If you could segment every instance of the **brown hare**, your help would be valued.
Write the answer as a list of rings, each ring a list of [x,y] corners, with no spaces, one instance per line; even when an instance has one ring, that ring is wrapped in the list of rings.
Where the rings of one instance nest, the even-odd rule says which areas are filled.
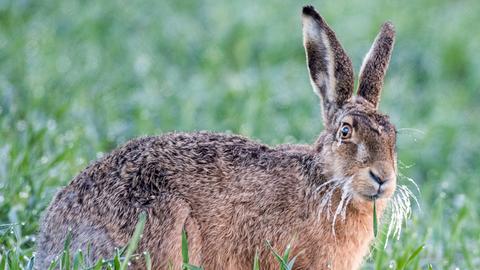
[[[378,213],[382,212],[396,188],[396,129],[387,116],[377,111],[384,78],[394,43],[394,28],[388,21],[383,25],[361,68],[357,94],[354,96],[354,76],[351,61],[341,46],[334,33],[312,6],[305,6],[303,10],[303,36],[311,82],[315,91],[322,99],[324,130],[313,145],[283,145],[271,147],[240,136],[205,132],[191,133],[174,133],[132,140],[89,166],[56,195],[44,216],[39,237],[36,265],[37,269],[46,269],[49,262],[62,252],[67,230],[71,228],[72,250],[85,249],[90,245],[91,259],[112,257],[115,248],[126,245],[133,232],[139,214],[144,210],[147,214],[147,221],[138,252],[146,250],[150,252],[154,269],[165,269],[172,265],[178,270],[181,266],[181,233],[184,228],[188,236],[191,263],[208,269],[252,269],[255,254],[258,249],[261,269],[275,269],[278,265],[265,243],[268,239],[275,250],[283,250],[290,243],[296,258],[294,269],[358,269],[373,239],[373,199],[377,202]],[[131,264],[130,269],[144,269],[141,261]]]

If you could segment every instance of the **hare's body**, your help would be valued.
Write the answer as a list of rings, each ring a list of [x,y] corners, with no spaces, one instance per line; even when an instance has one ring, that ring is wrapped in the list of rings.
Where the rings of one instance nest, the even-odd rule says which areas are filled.
[[[377,111],[381,88],[393,45],[394,32],[392,24],[385,24],[364,61],[360,75],[358,95],[353,94],[353,70],[351,62],[330,28],[312,7],[305,7],[303,11],[304,42],[312,85],[322,100],[325,129],[313,145],[283,145],[272,148],[239,136],[209,133],[176,133],[133,140],[91,165],[81,173],[65,188],[59,192],[45,214],[40,233],[36,267],[43,270],[62,251],[68,228],[71,228],[72,250],[92,248],[89,261],[111,257],[115,248],[126,245],[133,232],[139,213],[143,211],[147,212],[147,221],[138,252],[150,251],[154,269],[166,269],[170,265],[181,267],[181,232],[184,228],[188,235],[191,263],[201,265],[207,270],[228,269],[252,269],[255,254],[258,249],[262,269],[275,269],[279,266],[265,242],[269,240],[274,250],[282,251],[291,243],[293,256],[297,256],[293,269],[358,269],[373,237],[372,201],[376,200],[380,214],[394,191],[396,183],[395,129],[386,116]],[[142,270],[142,262],[137,262],[131,267]]]
[[[341,225],[353,227],[345,230],[338,229],[334,238],[331,229],[331,221],[318,218],[318,202],[313,189],[327,178],[322,169],[323,159],[310,147],[296,147],[282,146],[280,151],[238,136],[209,133],[179,134],[151,137],[133,140],[90,166],[73,180],[71,184],[58,193],[45,218],[48,222],[42,229],[38,257],[47,262],[62,251],[67,229],[72,227],[73,249],[86,249],[89,242],[96,259],[100,256],[107,258],[113,254],[114,248],[126,245],[134,229],[139,212],[144,211],[148,212],[148,220],[139,250],[149,250],[158,269],[166,269],[169,262],[177,266],[181,265],[180,237],[182,228],[187,230],[193,263],[201,264],[207,269],[251,269],[256,248],[261,252],[263,269],[273,269],[278,265],[264,243],[268,239],[277,250],[283,250],[290,242],[294,248],[293,254],[300,254],[295,265],[300,269],[321,269],[333,264],[346,265],[341,269],[351,269],[358,265],[368,246],[368,241],[371,237],[371,220],[369,216],[346,219],[355,222]],[[355,254],[350,253],[353,247]]]

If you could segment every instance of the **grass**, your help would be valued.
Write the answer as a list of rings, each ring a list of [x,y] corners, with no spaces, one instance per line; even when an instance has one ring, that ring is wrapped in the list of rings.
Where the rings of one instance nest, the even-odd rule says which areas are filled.
[[[9,264],[9,269],[29,269],[41,214],[57,190],[93,160],[133,137],[175,130],[209,130],[239,133],[273,145],[286,142],[312,143],[322,128],[318,102],[310,88],[302,49],[299,12],[303,3],[296,1],[160,1],[107,1],[9,0],[0,2],[0,225],[0,266]],[[471,0],[459,1],[401,1],[318,1],[312,2],[332,26],[352,58],[357,71],[381,23],[388,18],[396,25],[398,36],[380,108],[389,114],[400,131],[398,144],[399,160],[403,162],[402,174],[414,178],[422,191],[417,195],[421,209],[415,206],[410,220],[404,225],[400,239],[391,239],[384,249],[386,227],[379,222],[378,239],[363,269],[430,269],[480,269],[480,226],[478,177],[480,173],[480,78],[479,35],[474,35],[480,11],[480,2]],[[407,184],[406,178],[399,178],[400,183]]]
[[[59,269],[62,270],[100,270],[104,269],[111,270],[126,270],[129,264],[132,259],[137,259],[142,256],[134,254],[136,250],[142,234],[146,220],[146,213],[141,213],[134,232],[128,244],[128,246],[121,251],[117,249],[112,259],[106,260],[102,258],[91,265],[87,265],[86,258],[91,251],[87,250],[85,255],[83,250],[76,251],[74,254],[70,254],[71,238],[71,234],[69,233],[66,238],[63,251],[60,257],[52,261],[48,269],[49,270]],[[35,258],[33,255],[26,264],[14,253],[6,252],[0,259],[0,270],[33,269],[33,265]],[[151,269],[151,263],[149,253],[145,252],[143,255],[147,270]]]

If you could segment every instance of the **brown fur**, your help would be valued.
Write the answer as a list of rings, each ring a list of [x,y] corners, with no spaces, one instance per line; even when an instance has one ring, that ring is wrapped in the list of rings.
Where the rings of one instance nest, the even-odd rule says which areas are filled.
[[[363,97],[377,107],[380,99],[380,93],[383,86],[383,79],[387,70],[393,48],[395,37],[395,31],[393,25],[389,22],[387,22],[382,25],[381,30],[369,53],[365,59],[360,72],[360,82],[358,91],[358,95]]]
[[[154,269],[165,269],[172,263],[178,270],[181,265],[181,232],[184,227],[188,235],[191,263],[201,265],[207,269],[251,269],[256,250],[260,253],[261,269],[276,269],[278,265],[265,243],[267,239],[277,251],[282,251],[289,243],[293,246],[292,254],[297,255],[294,269],[358,269],[372,239],[372,198],[377,196],[380,213],[395,189],[396,160],[395,147],[395,129],[386,116],[377,112],[370,99],[369,88],[364,88],[364,96],[353,96],[353,73],[350,60],[341,47],[334,34],[312,7],[304,7],[304,31],[326,31],[329,45],[325,46],[325,41],[305,35],[305,44],[312,81],[323,100],[326,121],[324,130],[314,145],[283,145],[273,148],[240,136],[205,132],[191,133],[172,133],[160,136],[134,139],[89,166],[56,195],[44,217],[39,238],[36,269],[46,269],[51,260],[61,253],[68,228],[72,228],[72,250],[83,249],[90,243],[93,250],[90,262],[100,257],[108,258],[113,254],[114,248],[126,245],[133,232],[139,213],[145,211],[148,217],[138,252],[147,250],[151,253]],[[346,123],[352,127],[351,137],[341,139],[340,130]],[[329,61],[333,61],[335,74],[329,74]],[[143,269],[141,262],[136,262],[130,269]],[[322,75],[332,82],[322,85]],[[378,82],[369,82],[362,85],[378,85]],[[364,75],[366,79],[383,77]],[[374,57],[386,57],[383,52],[378,55]],[[345,211],[342,218],[342,203]],[[372,178],[372,171],[378,179]],[[380,188],[378,181],[384,182]]]

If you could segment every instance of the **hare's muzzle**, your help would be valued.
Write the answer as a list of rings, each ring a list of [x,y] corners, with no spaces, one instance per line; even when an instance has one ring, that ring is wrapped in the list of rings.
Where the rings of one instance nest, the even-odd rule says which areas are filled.
[[[396,182],[396,175],[394,170],[391,165],[387,162],[380,161],[382,162],[376,162],[370,166],[362,169],[357,178],[353,186],[355,191],[365,199],[370,200],[385,198],[389,198],[393,193],[395,188]]]

